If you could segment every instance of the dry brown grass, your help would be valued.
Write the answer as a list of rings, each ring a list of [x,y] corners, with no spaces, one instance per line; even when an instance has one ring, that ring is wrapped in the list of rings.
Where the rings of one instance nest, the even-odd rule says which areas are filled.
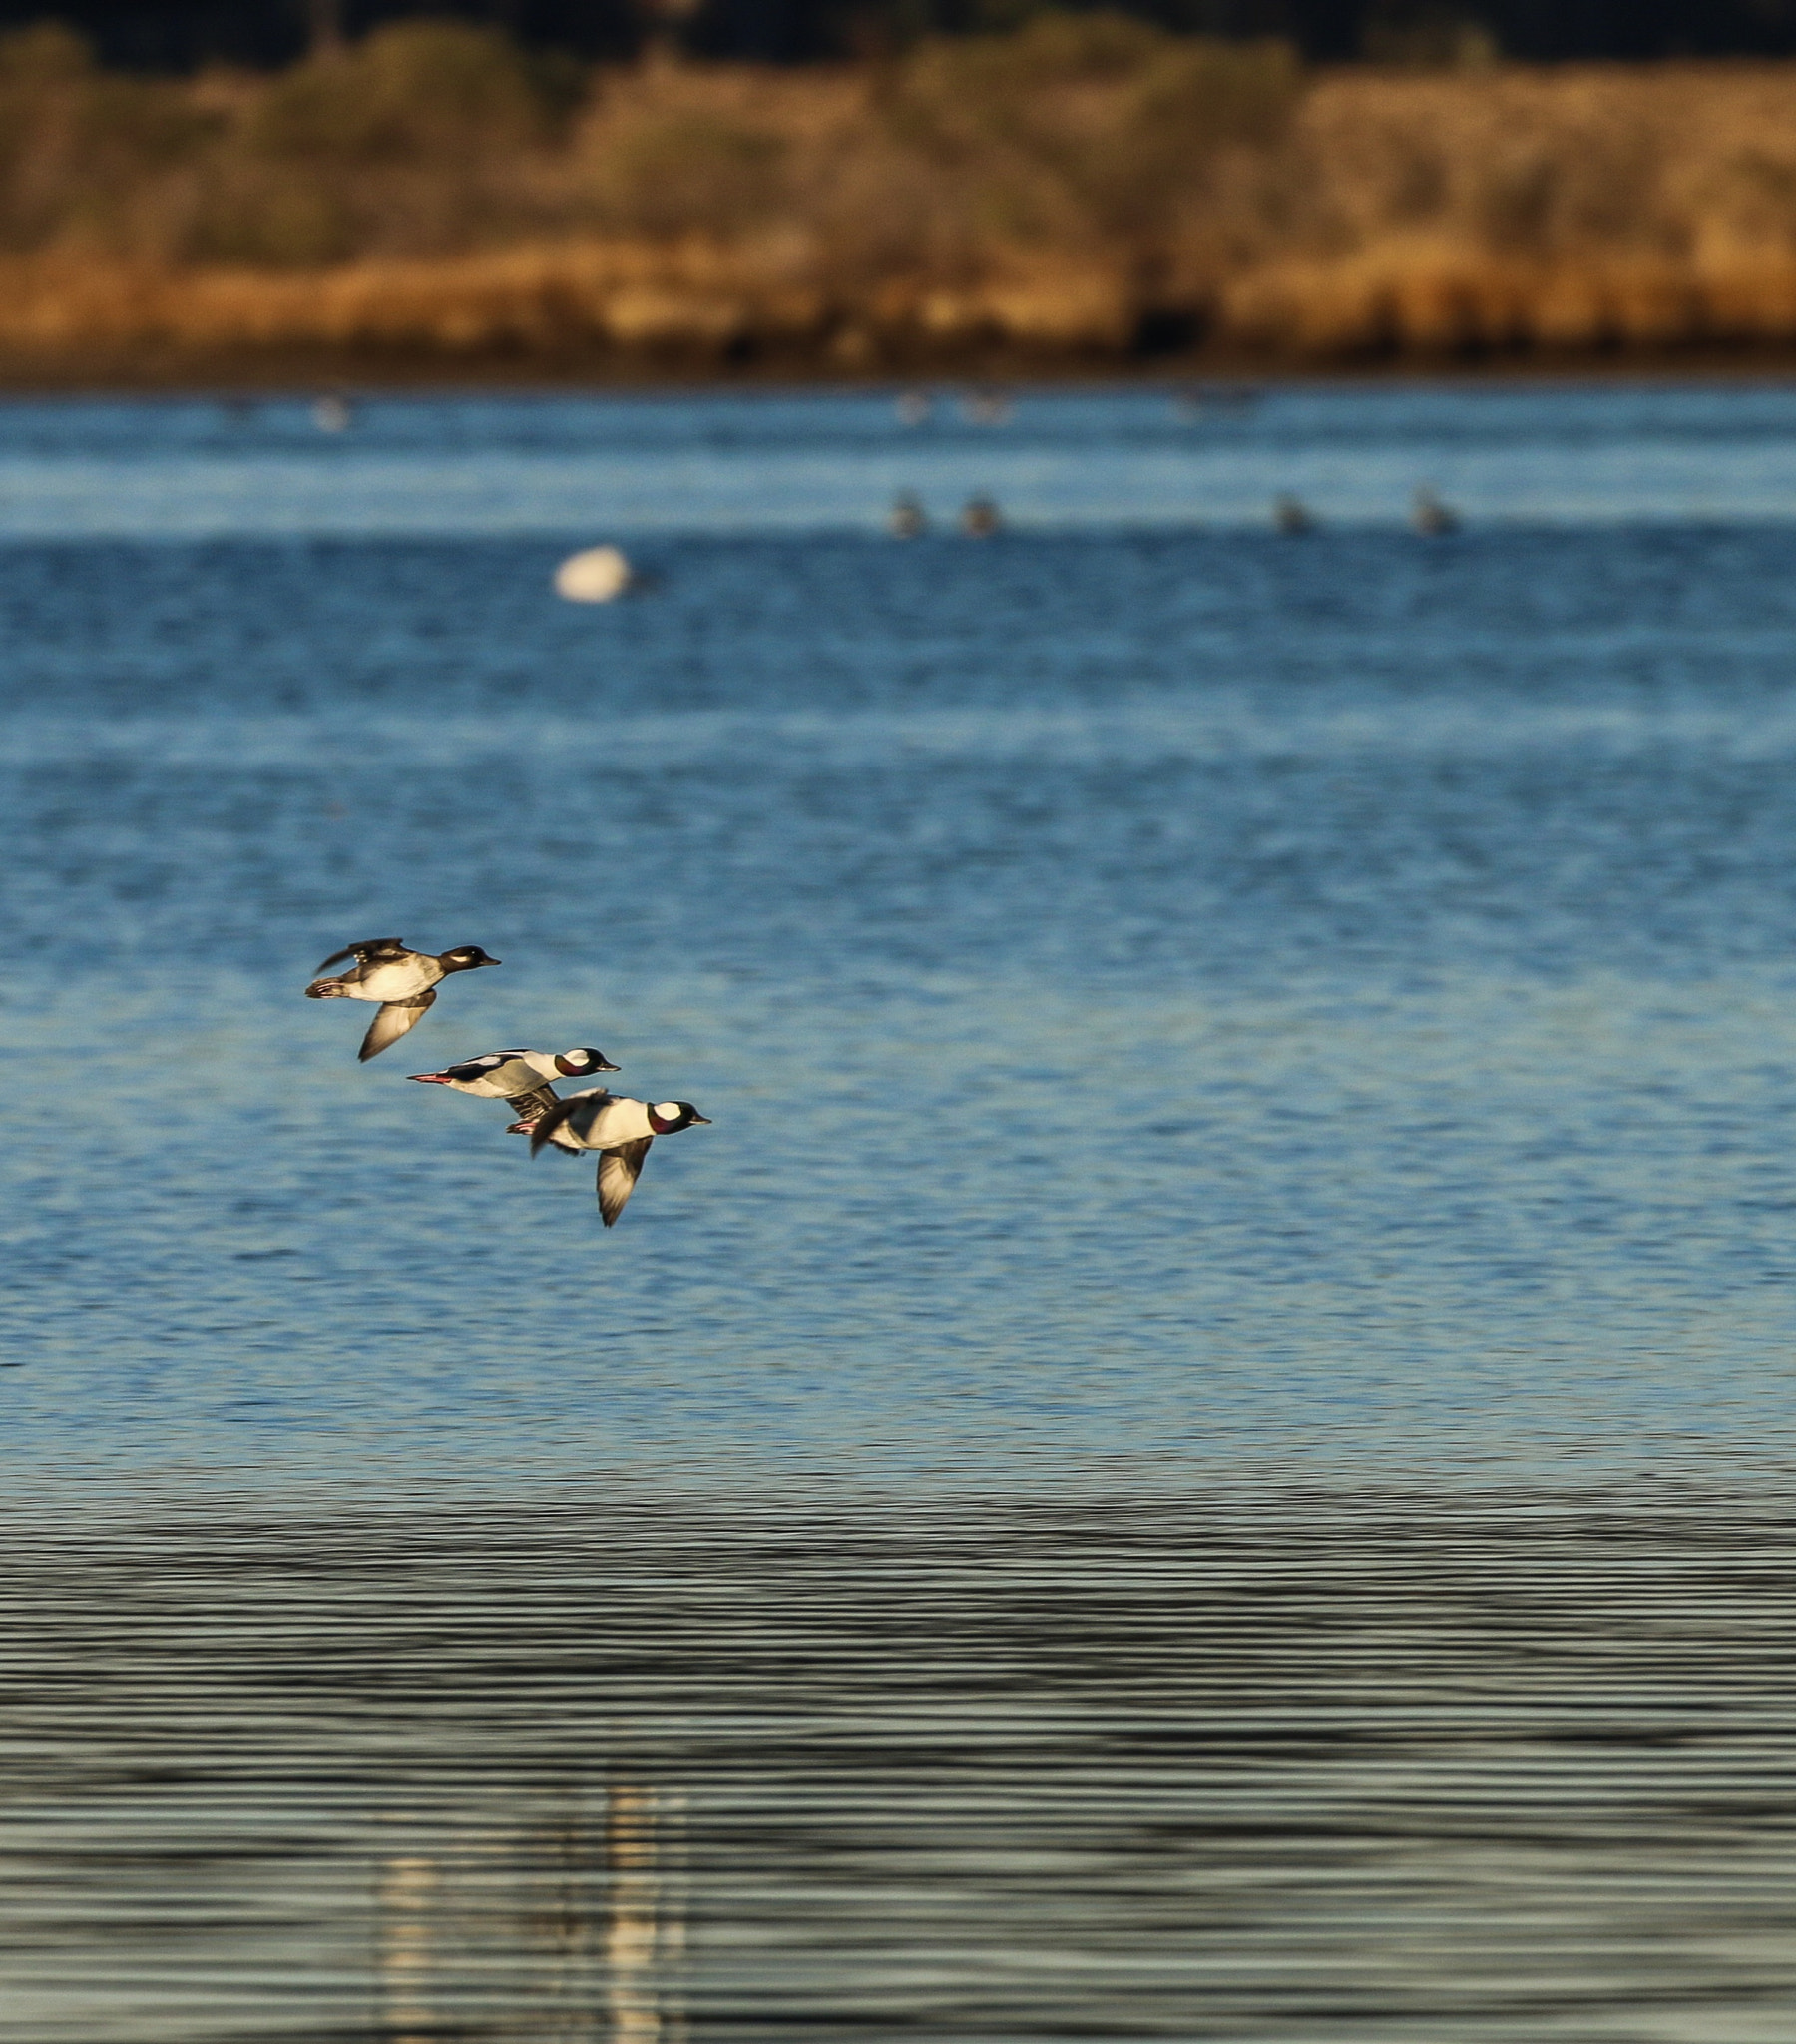
[[[1283,192],[1276,230],[1214,287],[1220,322],[1245,340],[1312,353],[1386,345],[1422,351],[1786,340],[1796,335],[1796,65],[1491,72],[1451,77],[1340,76],[1322,81],[1310,96],[1272,181]]]
[[[231,358],[298,351],[470,361],[489,356],[710,360],[747,351],[869,369],[996,346],[1045,357],[1122,355],[1147,327],[1200,332],[1222,347],[1293,357],[1796,341],[1796,65],[1340,74],[1303,81],[1282,48],[1184,42],[1113,16],[1046,18],[1019,37],[930,45],[881,68],[796,72],[660,64],[595,76],[534,64],[480,31],[415,23],[279,77],[143,83],[102,76],[55,30],[0,41],[0,348],[19,361],[143,346]]]

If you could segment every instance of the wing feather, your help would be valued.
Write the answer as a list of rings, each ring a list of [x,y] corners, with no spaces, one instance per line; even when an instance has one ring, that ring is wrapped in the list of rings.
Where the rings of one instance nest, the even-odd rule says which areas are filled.
[[[465,1083],[479,1080],[497,1070],[510,1059],[510,1053],[488,1053],[444,1068],[444,1076]]]
[[[601,1153],[597,1179],[598,1199],[604,1225],[609,1228],[615,1224],[633,1192],[654,1137],[645,1137]]]
[[[364,963],[372,956],[389,956],[402,953],[406,948],[400,938],[363,940],[345,947],[324,960],[315,970],[321,973],[340,961],[352,957]]]
[[[436,999],[436,990],[432,989],[403,1002],[388,1002],[378,1008],[365,1036],[359,1052],[359,1060],[364,1062],[377,1055],[412,1029]]]
[[[557,1104],[559,1100],[552,1087],[546,1084],[526,1092],[507,1098],[507,1106],[522,1120],[531,1120],[544,1113]]]

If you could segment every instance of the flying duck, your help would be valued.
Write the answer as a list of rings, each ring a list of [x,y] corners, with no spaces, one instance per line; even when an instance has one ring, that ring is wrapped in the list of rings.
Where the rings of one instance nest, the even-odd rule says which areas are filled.
[[[338,977],[317,979],[304,990],[308,998],[347,998],[381,1004],[360,1046],[359,1060],[368,1061],[413,1028],[436,998],[435,986],[450,973],[500,964],[477,945],[461,945],[438,955],[411,951],[398,938],[354,942],[322,962],[319,973],[351,955],[358,961],[353,970]]]
[[[504,1099],[519,1119],[510,1132],[527,1134],[537,1118],[559,1100],[552,1086],[554,1079],[615,1071],[620,1069],[596,1048],[584,1047],[556,1054],[524,1048],[483,1054],[435,1073],[408,1075],[416,1082],[438,1084],[479,1098]]]
[[[630,1197],[654,1138],[709,1122],[689,1103],[674,1101],[651,1103],[616,1097],[601,1088],[560,1099],[539,1117],[531,1134],[532,1155],[547,1145],[575,1151],[596,1151],[600,1154],[597,1179],[598,1199],[604,1226],[613,1227]]]

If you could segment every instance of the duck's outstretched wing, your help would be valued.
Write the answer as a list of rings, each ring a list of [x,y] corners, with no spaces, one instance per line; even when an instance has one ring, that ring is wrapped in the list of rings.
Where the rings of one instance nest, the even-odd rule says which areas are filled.
[[[377,1055],[411,1030],[436,999],[436,990],[430,989],[406,1001],[385,1003],[377,1011],[364,1038],[359,1053],[359,1060],[364,1062]]]
[[[517,1116],[520,1122],[531,1122],[559,1103],[559,1097],[550,1086],[546,1084],[508,1098],[507,1105]]]
[[[327,971],[331,966],[352,956],[364,965],[372,959],[402,955],[407,948],[399,938],[385,939],[363,940],[345,947],[324,960],[316,969],[320,973]]]
[[[597,1179],[598,1200],[604,1225],[609,1228],[615,1224],[633,1192],[654,1137],[645,1137],[601,1153]]]

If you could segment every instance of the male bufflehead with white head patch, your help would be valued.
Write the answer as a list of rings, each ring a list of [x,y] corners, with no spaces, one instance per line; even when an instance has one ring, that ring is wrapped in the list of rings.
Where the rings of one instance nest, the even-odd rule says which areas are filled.
[[[598,1151],[598,1199],[605,1227],[613,1227],[630,1197],[654,1138],[709,1122],[689,1102],[670,1101],[652,1103],[616,1097],[600,1088],[559,1100],[537,1120],[530,1139],[533,1156],[547,1144],[573,1151]]]
[[[585,1047],[554,1053],[521,1048],[484,1054],[433,1073],[409,1075],[416,1082],[438,1084],[479,1098],[504,1099],[519,1119],[510,1132],[528,1133],[539,1116],[558,1101],[552,1082],[559,1077],[584,1076],[621,1069],[596,1048]]]
[[[358,1059],[368,1061],[413,1028],[436,998],[435,987],[451,973],[500,964],[477,945],[462,945],[438,955],[411,951],[399,939],[376,939],[351,944],[324,960],[319,972],[352,955],[358,962],[353,970],[335,978],[319,978],[305,989],[308,998],[347,998],[381,1004],[362,1042]]]

